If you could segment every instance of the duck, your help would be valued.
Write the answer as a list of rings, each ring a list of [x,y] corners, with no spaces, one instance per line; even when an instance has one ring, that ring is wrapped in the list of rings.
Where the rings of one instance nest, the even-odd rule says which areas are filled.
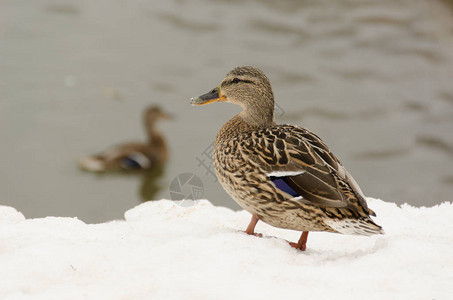
[[[80,168],[87,171],[96,172],[127,171],[140,171],[151,170],[164,164],[168,158],[168,148],[164,137],[156,128],[156,123],[160,120],[167,120],[171,118],[169,114],[165,112],[158,106],[150,106],[145,111],[143,116],[144,124],[147,135],[147,142],[128,142],[112,146],[101,152],[96,154],[87,156],[79,159],[78,162]]]
[[[355,180],[318,135],[301,126],[283,124],[277,125],[274,118],[274,95],[269,79],[260,69],[250,66],[239,66],[230,71],[216,88],[198,97],[191,99],[191,104],[197,106],[217,102],[225,102],[239,105],[243,110],[221,127],[214,141],[213,158],[214,169],[219,182],[230,197],[253,216],[245,231],[248,235],[263,236],[254,232],[258,220],[279,228],[294,230],[302,232],[298,242],[290,242],[290,246],[305,252],[309,231],[315,231],[368,236],[384,233],[383,229],[372,220],[370,216],[376,216],[375,212],[368,207],[364,194]]]

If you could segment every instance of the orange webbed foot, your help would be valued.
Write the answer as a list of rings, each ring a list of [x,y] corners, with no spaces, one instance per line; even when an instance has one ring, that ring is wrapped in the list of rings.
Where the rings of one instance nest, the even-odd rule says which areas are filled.
[[[291,242],[289,242],[290,246],[294,248],[298,249],[302,251],[305,251],[306,249],[306,245],[308,238],[308,231],[304,231],[301,236],[298,242],[297,243]]]
[[[256,237],[262,238],[263,236],[263,234],[259,233],[252,232],[242,231],[240,231],[246,233],[246,234],[255,236]]]

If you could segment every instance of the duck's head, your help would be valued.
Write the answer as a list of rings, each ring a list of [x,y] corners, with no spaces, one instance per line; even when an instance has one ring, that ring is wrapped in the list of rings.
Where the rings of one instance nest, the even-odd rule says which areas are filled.
[[[241,115],[250,123],[273,122],[274,98],[272,88],[269,80],[265,74],[259,69],[251,66],[240,66],[227,73],[227,74],[218,87],[205,94],[191,100],[191,105],[203,105],[215,102],[227,102],[239,105],[243,108]]]
[[[161,120],[170,120],[174,117],[164,111],[158,106],[149,106],[145,111],[143,117],[145,129],[148,137],[148,140],[153,142],[163,141],[163,137],[161,135],[156,129],[156,123]]]
[[[153,121],[161,119],[167,120],[171,119],[171,116],[167,113],[163,111],[160,107],[156,106],[149,106],[145,111],[144,116],[145,120],[153,120]]]

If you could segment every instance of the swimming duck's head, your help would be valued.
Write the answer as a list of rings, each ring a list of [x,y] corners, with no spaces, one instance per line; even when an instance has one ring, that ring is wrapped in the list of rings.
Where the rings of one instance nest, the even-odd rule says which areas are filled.
[[[151,106],[147,108],[144,113],[144,119],[146,120],[155,121],[161,119],[167,120],[172,119],[172,116],[166,112],[161,109],[160,107],[156,106]]]

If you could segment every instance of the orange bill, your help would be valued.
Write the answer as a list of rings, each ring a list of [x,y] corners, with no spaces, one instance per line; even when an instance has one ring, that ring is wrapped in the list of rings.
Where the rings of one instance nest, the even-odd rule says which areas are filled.
[[[225,96],[221,95],[219,86],[218,88],[217,86],[216,88],[207,93],[202,95],[197,98],[192,98],[191,100],[191,104],[194,105],[203,105],[215,102],[222,102],[227,100]]]

